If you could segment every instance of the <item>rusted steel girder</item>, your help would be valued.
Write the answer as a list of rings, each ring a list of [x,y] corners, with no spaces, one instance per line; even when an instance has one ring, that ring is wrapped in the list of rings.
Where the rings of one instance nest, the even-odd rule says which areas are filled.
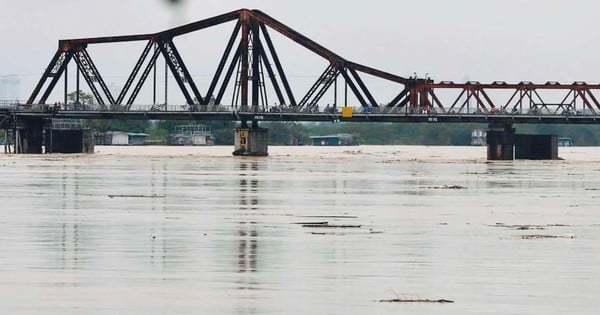
[[[162,31],[157,33],[119,36],[97,37],[89,38],[71,39],[61,40],[59,43],[59,47],[66,47],[62,45],[65,45],[98,44],[107,43],[128,42],[135,41],[156,40],[158,38],[170,38],[207,28],[238,19],[242,10],[237,10],[231,12],[192,23]]]
[[[242,24],[238,21],[235,26],[231,36],[227,44],[216,71],[214,76],[210,84],[204,101],[204,105],[207,105],[212,97],[216,87],[219,79],[226,64],[228,58],[234,45],[238,35]]]
[[[278,73],[279,73],[281,80],[289,100],[289,105],[293,106],[297,106],[295,98],[290,85],[288,81],[283,68],[269,34],[266,26],[261,23],[260,26],[262,32],[268,48]],[[271,79],[274,86],[278,86],[277,80],[272,74]],[[263,55],[267,61],[265,51],[263,49]],[[285,103],[280,96],[280,104]],[[268,62],[264,64],[269,64]]]
[[[51,60],[48,66],[45,70],[40,80],[34,89],[30,97],[27,102],[27,104],[33,104],[34,99],[41,90],[46,81],[50,78],[50,82],[43,95],[40,103],[44,103],[56,85],[61,75],[64,71],[68,63],[71,59],[74,53],[73,51],[63,51],[59,49]]]
[[[573,110],[582,109],[594,114],[600,113],[600,103],[596,94],[600,94],[600,84],[588,84],[584,82],[574,82],[570,84],[563,84],[551,81],[541,84],[525,81],[511,84],[501,81],[485,84],[474,81],[463,83],[444,81],[437,83],[425,83],[416,85],[412,94],[415,99],[413,104],[417,107],[424,107],[433,106],[445,113],[458,112],[464,112],[466,106],[472,105],[475,110],[485,113],[508,113],[523,112],[525,109],[529,111],[540,111],[544,110],[551,114],[569,113]],[[459,93],[452,97],[442,99],[438,91],[447,91]],[[505,97],[489,96],[492,91],[496,93],[503,92]],[[548,93],[552,93],[554,98],[558,97],[559,101],[549,101]]]
[[[150,60],[143,72],[136,85],[127,102],[127,110],[129,110],[134,101],[142,87],[150,72],[154,66],[158,57],[161,51],[155,46],[154,52],[150,59]],[[121,93],[124,96],[127,92],[130,86],[126,85],[123,89]],[[144,61],[145,57],[143,55],[137,62],[141,65]],[[117,103],[120,105],[123,99],[120,97]],[[138,72],[134,69],[131,76],[135,76],[134,72]]]
[[[387,108],[409,107],[416,110],[422,107],[434,107],[443,112],[462,111],[473,103],[477,110],[492,112],[542,108],[556,113],[561,110],[571,110],[579,106],[594,113],[600,112],[599,97],[595,95],[600,89],[600,85],[593,85],[582,82],[563,84],[552,82],[541,84],[526,82],[511,84],[499,81],[487,84],[477,82],[457,83],[446,81],[435,83],[428,78],[424,79],[414,77],[406,78],[349,61],[259,10],[242,9],[156,33],[133,35],[60,40],[58,48],[27,102],[33,104],[38,94],[43,91],[39,103],[45,103],[70,61],[74,60],[100,105],[121,105],[132,86],[133,90],[127,101],[127,109],[131,106],[159,56],[163,56],[188,104],[208,104],[212,97],[219,105],[236,67],[241,68],[238,80],[241,106],[258,106],[260,101],[266,102],[266,95],[263,91],[265,80],[260,74],[264,67],[280,104],[287,104],[298,109],[316,104],[339,76],[343,77],[347,85],[363,107],[378,107],[376,100],[361,77],[361,73],[400,84],[398,94],[390,102],[384,102]],[[178,36],[236,20],[234,29],[204,97],[200,92],[173,41]],[[113,98],[87,50],[88,45],[132,41],[148,41],[118,97]],[[302,97],[296,98],[285,73],[284,68],[269,34],[268,28],[277,32],[328,61],[328,65],[324,72]],[[542,91],[551,91],[565,95],[559,101],[549,102]],[[449,98],[438,95],[441,90],[456,92],[458,96]],[[504,91],[508,96],[503,100],[489,91]],[[230,65],[226,64],[235,49]],[[149,54],[153,47],[155,53]]]
[[[377,107],[378,103],[361,78],[359,72],[401,84],[399,95],[393,100],[392,104],[405,104],[411,96],[407,87],[420,83],[421,79],[408,79],[346,60],[298,32],[258,10],[241,9],[217,16],[152,34],[144,34],[60,40],[58,50],[28,100],[27,104],[33,104],[48,79],[49,83],[38,102],[44,104],[73,56],[77,56],[76,61],[88,84],[100,104],[105,104],[103,97],[111,104],[121,105],[149,56],[152,47],[158,48],[149,60],[127,101],[129,106],[133,103],[150,70],[155,65],[158,50],[162,54],[188,104],[207,104],[217,89],[217,99],[219,102],[235,68],[234,63],[239,63],[241,69],[239,80],[241,106],[251,105],[257,106],[260,98],[265,102],[266,94],[259,89],[264,87],[260,74],[264,66],[280,103],[286,103],[294,107],[298,105],[295,97],[267,29],[272,29],[316,54],[328,61],[333,73],[342,75],[363,107]],[[205,96],[202,96],[173,41],[175,37],[235,20],[239,21],[236,25]],[[148,41],[126,82],[116,99],[110,94],[86,49],[88,45],[133,41]],[[315,104],[331,85],[331,81],[325,80],[318,90],[310,91],[302,98],[313,97],[308,103]],[[221,88],[217,86],[237,37],[241,30],[238,48],[225,75]],[[93,86],[97,81],[104,96]],[[285,96],[280,87],[280,82],[285,92]],[[249,101],[250,91],[253,97]]]

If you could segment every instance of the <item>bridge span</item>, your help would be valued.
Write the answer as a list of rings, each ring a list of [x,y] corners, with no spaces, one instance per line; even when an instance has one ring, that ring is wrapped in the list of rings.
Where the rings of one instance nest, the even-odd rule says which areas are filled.
[[[525,113],[487,112],[478,111],[468,112],[439,112],[433,109],[425,109],[421,107],[415,112],[408,107],[384,111],[379,108],[370,108],[366,109],[349,107],[333,108],[329,111],[294,111],[293,109],[266,111],[256,111],[250,108],[245,109],[222,105],[193,110],[158,110],[149,105],[145,108],[138,106],[136,108],[122,111],[114,110],[75,110],[61,109],[52,105],[36,105],[28,108],[21,105],[15,105],[10,108],[0,109],[0,117],[4,116],[4,122],[2,128],[10,127],[14,120],[34,118],[39,119],[117,119],[140,120],[191,120],[260,122],[261,121],[316,122],[382,122],[415,123],[481,123],[504,124],[596,124],[600,122],[600,116],[593,112],[563,110],[559,113],[552,113],[544,110],[528,109]],[[187,105],[174,106],[184,109]]]
[[[556,82],[534,83],[527,81],[512,83],[497,81],[491,83],[436,81],[428,77],[400,76],[347,60],[259,10],[241,9],[157,33],[59,40],[57,49],[25,104],[14,104],[0,108],[0,127],[14,134],[17,153],[40,153],[43,145],[53,119],[128,119],[227,120],[240,121],[240,128],[236,130],[236,153],[266,155],[268,133],[257,125],[262,121],[412,122],[433,123],[488,123],[488,159],[513,159],[515,124],[597,124],[600,111],[600,85],[583,82],[562,83]],[[228,23],[234,26],[210,81],[204,85],[197,84],[188,65],[179,51],[176,39],[183,35]],[[129,42],[141,42],[145,45],[122,88],[117,93],[110,89],[89,50],[91,46],[120,44]],[[325,67],[308,90],[299,93],[286,74],[286,68],[271,37],[272,31],[326,61]],[[395,86],[392,99],[382,99],[368,87],[366,77]],[[171,76],[186,104],[174,106],[167,102],[167,81]],[[164,62],[165,102],[157,102],[157,63]],[[145,85],[152,88],[152,105],[144,105],[138,96]],[[49,97],[57,95],[57,86],[61,80],[63,84],[61,102],[49,103]],[[81,98],[82,85],[91,93],[93,100]],[[226,106],[225,96],[228,91],[232,102]],[[52,135],[54,143],[62,141]],[[68,71],[71,64],[76,71]],[[331,97],[328,103],[324,97]]]

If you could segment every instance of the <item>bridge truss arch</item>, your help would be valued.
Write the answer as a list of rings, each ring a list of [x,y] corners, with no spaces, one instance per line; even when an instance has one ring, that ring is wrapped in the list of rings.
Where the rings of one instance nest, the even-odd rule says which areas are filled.
[[[285,111],[290,113],[327,114],[322,117],[301,116],[265,116],[264,120],[325,120],[335,118],[336,100],[332,112],[311,111],[333,88],[334,100],[338,99],[337,94],[338,79],[345,83],[343,105],[347,106],[348,90],[360,107],[353,120],[368,121],[464,122],[502,121],[506,123],[597,123],[600,110],[600,84],[589,84],[585,82],[561,83],[551,81],[540,84],[524,81],[514,84],[498,81],[487,83],[472,81],[461,83],[446,81],[435,82],[429,78],[403,77],[347,60],[281,22],[258,10],[241,9],[156,33],[133,35],[59,40],[58,48],[28,100],[26,104],[45,104],[63,76],[65,84],[65,104],[67,100],[67,66],[73,62],[77,69],[77,92],[79,88],[79,75],[83,77],[98,104],[100,112],[135,112],[133,105],[159,59],[164,61],[167,70],[174,79],[186,103],[179,111],[207,111],[208,106],[224,104],[226,91],[232,91],[230,107],[226,105],[224,111],[253,113],[269,111],[267,95],[274,96],[277,104],[285,104]],[[230,22],[234,25],[218,63],[210,66],[215,70],[208,83],[198,84],[190,72],[189,59],[184,58],[175,42],[178,37],[215,27]],[[125,42],[140,42],[145,44],[122,88],[113,95],[88,49],[91,45],[104,45]],[[325,67],[307,90],[299,92],[298,87],[292,85],[273,39],[272,33],[277,33],[325,61]],[[365,80],[367,75],[394,85],[393,97],[383,100],[371,90]],[[216,119],[230,119],[236,115],[212,115]]]
[[[266,106],[267,85],[271,88],[279,104],[285,104],[296,111],[310,108],[318,103],[326,92],[340,79],[346,84],[346,95],[348,88],[363,108],[379,107],[383,103],[389,108],[407,105],[411,100],[410,93],[412,88],[427,81],[423,79],[406,78],[350,61],[345,59],[277,20],[258,10],[241,9],[217,16],[156,33],[148,34],[59,40],[58,48],[28,100],[26,104],[45,104],[61,78],[65,77],[65,101],[66,97],[66,68],[72,62],[76,63],[78,83],[80,73],[83,77],[101,110],[130,110],[157,61],[162,58],[190,108],[195,110],[199,105],[222,104],[226,89],[235,75],[235,86],[232,99],[235,107],[255,109]],[[198,86],[174,41],[178,36],[199,31],[233,21],[235,25],[210,83],[205,86]],[[327,61],[327,66],[306,92],[298,93],[290,83],[271,36],[273,30]],[[89,46],[124,42],[147,42],[119,93],[113,95],[107,85],[103,75],[88,51]],[[362,78],[365,74],[397,84],[397,96],[390,100],[377,100]]]

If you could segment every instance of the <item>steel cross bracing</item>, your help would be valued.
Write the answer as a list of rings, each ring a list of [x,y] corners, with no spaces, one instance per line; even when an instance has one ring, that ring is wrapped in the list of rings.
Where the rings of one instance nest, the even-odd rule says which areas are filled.
[[[490,84],[482,84],[478,82],[468,82],[460,85],[446,80],[439,83],[427,83],[415,87],[414,92],[420,98],[419,103],[420,107],[427,106],[437,107],[443,113],[471,112],[496,114],[501,113],[509,113],[514,114],[521,113],[555,115],[580,115],[584,114],[595,115],[600,112],[600,104],[594,93],[600,89],[600,85],[591,85],[584,82],[574,82],[570,84],[561,84],[557,82],[547,82],[543,84],[536,84],[529,82],[521,82],[517,84],[509,84],[505,82],[497,81]],[[442,90],[459,91],[445,106],[436,93]],[[489,92],[504,93],[504,98],[496,96],[491,98]],[[470,105],[471,109],[466,108]]]
[[[400,98],[408,98],[407,85],[425,80],[411,80],[382,71],[348,61],[285,25],[258,10],[242,9],[211,18],[153,34],[60,40],[57,52],[28,99],[27,104],[45,104],[61,76],[65,72],[70,61],[74,59],[79,70],[103,110],[118,108],[130,109],[147,77],[161,54],[188,105],[208,105],[211,101],[217,104],[222,102],[225,90],[230,81],[234,71],[239,68],[236,82],[239,105],[265,109],[267,99],[265,89],[268,82],[272,88],[279,104],[285,104],[296,110],[316,104],[340,74],[363,107],[375,107],[379,106],[361,78],[359,72],[394,82],[399,84]],[[235,20],[237,20],[234,29],[204,97],[195,83],[173,40],[175,37]],[[116,98],[112,96],[86,48],[91,45],[132,41],[148,41],[146,45],[121,91]],[[276,31],[328,61],[328,65],[323,73],[309,90],[299,98],[290,84],[281,61],[268,31]],[[126,95],[130,95],[125,104]],[[145,63],[144,71],[140,72]],[[149,55],[153,56],[147,61]]]
[[[183,110],[191,112],[216,110],[216,105],[236,115],[231,116],[216,114],[210,119],[240,119],[239,113],[266,113],[265,120],[281,120],[283,116],[271,118],[266,89],[269,85],[278,104],[286,104],[284,112],[292,114],[301,112],[303,116],[284,116],[289,120],[322,120],[327,118],[308,116],[312,114],[338,118],[337,111],[327,112],[314,111],[315,106],[332,86],[337,96],[337,80],[342,80],[359,105],[354,111],[356,121],[421,121],[484,122],[498,118],[504,121],[535,122],[534,117],[541,121],[596,123],[596,115],[600,113],[599,97],[600,85],[575,82],[571,84],[521,82],[513,85],[498,81],[488,84],[476,82],[458,83],[443,81],[436,83],[429,78],[403,77],[346,60],[296,31],[258,10],[242,9],[153,34],[60,40],[58,49],[29,98],[27,105],[45,104],[64,73],[66,99],[66,73],[69,63],[74,60],[78,70],[83,76],[100,108],[98,112],[120,111],[122,117],[135,115],[133,105],[141,89],[161,56],[185,99],[187,107]],[[198,86],[194,81],[189,69],[174,43],[176,37],[233,21],[235,25],[208,86]],[[131,41],[145,41],[146,45],[117,97],[113,97],[88,51],[88,46]],[[286,76],[285,67],[271,38],[271,31],[277,32],[327,61],[327,66],[306,92],[298,94]],[[363,79],[364,74],[397,84],[397,92],[391,100],[377,100]],[[222,105],[229,83],[234,84],[230,107]],[[118,117],[112,114],[91,114],[79,113],[80,117]],[[166,113],[155,117],[170,117]],[[173,117],[185,117],[174,112]],[[133,113],[125,116],[122,111]]]

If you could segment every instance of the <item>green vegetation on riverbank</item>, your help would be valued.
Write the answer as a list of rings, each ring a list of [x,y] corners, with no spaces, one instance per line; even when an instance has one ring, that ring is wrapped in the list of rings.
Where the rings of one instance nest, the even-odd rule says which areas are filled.
[[[439,124],[417,123],[307,123],[285,122],[264,122],[259,125],[269,129],[270,141],[272,145],[290,145],[293,138],[310,144],[310,136],[343,133],[353,134],[361,144],[384,145],[469,145],[471,140],[471,130],[476,129],[487,129],[486,124]],[[129,120],[92,120],[83,122],[89,127],[102,131],[144,132],[149,135],[148,139],[157,140],[164,140],[176,125],[193,124],[204,124],[210,126],[217,145],[228,145],[233,144],[233,129],[240,124],[229,121],[151,121]],[[515,125],[518,134],[554,134],[559,136],[572,138],[574,146],[593,146],[600,145],[599,126],[593,125]]]

